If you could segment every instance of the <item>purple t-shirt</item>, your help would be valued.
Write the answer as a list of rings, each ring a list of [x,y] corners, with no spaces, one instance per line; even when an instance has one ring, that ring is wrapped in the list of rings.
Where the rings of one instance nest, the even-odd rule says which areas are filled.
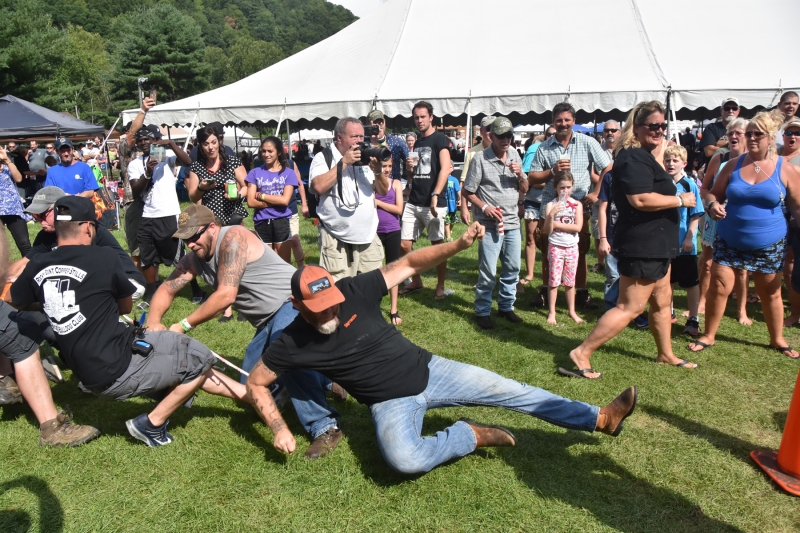
[[[383,234],[401,230],[401,228],[398,216],[390,213],[380,208],[377,208],[378,222],[376,233]],[[376,193],[375,194],[375,199],[391,205],[394,205],[396,201],[396,195],[393,187],[394,183],[394,179],[392,179],[386,195],[382,196]]]
[[[283,194],[285,185],[292,186],[296,188],[299,184],[294,170],[288,167],[281,171],[277,172],[266,170],[264,166],[260,166],[251,170],[245,178],[245,182],[252,183],[256,186],[258,193],[263,193],[269,195],[279,196]],[[292,217],[292,212],[288,206],[273,206],[255,210],[254,223],[270,219]]]

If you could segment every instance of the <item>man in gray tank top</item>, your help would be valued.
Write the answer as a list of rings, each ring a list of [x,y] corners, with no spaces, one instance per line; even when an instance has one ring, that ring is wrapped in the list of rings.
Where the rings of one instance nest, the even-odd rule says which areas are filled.
[[[223,226],[210,209],[199,205],[190,205],[181,212],[175,237],[185,241],[192,252],[183,257],[167,280],[161,285],[152,298],[147,319],[147,329],[153,331],[167,329],[161,322],[165,313],[180,290],[198,276],[215,289],[205,302],[178,323],[170,326],[171,331],[186,334],[199,325],[216,317],[232,304],[256,329],[256,334],[245,350],[243,369],[249,371],[260,358],[264,348],[281,335],[283,328],[293,321],[297,313],[290,301],[290,280],[296,269],[285,262],[252,232],[241,226]],[[320,374],[312,371],[303,371],[282,375],[281,384],[286,387],[301,423],[314,439],[305,456],[310,459],[316,459],[332,451],[340,439],[342,434],[338,427],[339,412],[327,405],[325,391],[333,388],[340,398],[347,395],[342,389]]]

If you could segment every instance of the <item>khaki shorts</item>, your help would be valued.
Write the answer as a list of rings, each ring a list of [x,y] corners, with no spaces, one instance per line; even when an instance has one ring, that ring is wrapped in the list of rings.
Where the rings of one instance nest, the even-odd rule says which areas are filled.
[[[299,235],[299,228],[300,226],[299,221],[299,217],[298,213],[294,213],[290,219],[290,228],[291,236]]]
[[[383,262],[384,254],[383,246],[377,234],[374,237],[372,242],[368,244],[350,244],[342,242],[331,235],[325,228],[320,225],[318,241],[320,252],[320,265],[328,271],[335,281],[346,277],[368,272],[380,268]]]
[[[433,218],[429,207],[421,207],[406,203],[403,212],[401,220],[401,240],[405,240],[416,241],[424,229],[427,229],[428,237],[431,242],[440,241],[444,239],[444,220],[446,213],[446,207],[437,208],[437,216]]]

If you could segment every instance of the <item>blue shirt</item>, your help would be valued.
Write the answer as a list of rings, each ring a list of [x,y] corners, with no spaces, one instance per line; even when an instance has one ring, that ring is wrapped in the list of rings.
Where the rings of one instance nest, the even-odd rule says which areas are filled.
[[[450,175],[447,182],[445,195],[447,202],[447,213],[455,213],[457,210],[457,194],[461,189],[460,183],[458,179],[451,175]]]
[[[684,175],[683,179],[676,183],[676,197],[684,193],[691,192],[694,194],[696,201],[696,207],[688,207],[678,208],[679,220],[679,237],[678,246],[680,250],[688,232],[688,226],[693,218],[698,218],[704,214],[702,201],[699,189],[693,179]],[[697,255],[696,242],[696,238],[697,234],[695,232],[695,238],[692,242],[693,246],[691,252],[685,252],[681,251],[679,255]],[[690,185],[687,191],[685,184]]]
[[[405,179],[405,165],[409,150],[404,138],[399,136],[386,134],[384,142],[379,145],[389,148],[392,155],[392,164],[393,162],[391,178],[394,179]],[[366,142],[370,142],[368,138]]]
[[[86,163],[81,162],[77,162],[72,165],[66,166],[59,164],[49,168],[47,174],[44,186],[54,186],[58,187],[68,194],[73,195],[79,194],[85,191],[92,191],[97,190],[99,186],[92,170]]]
[[[541,144],[541,142],[536,142],[531,145],[526,151],[523,158],[522,167],[522,171],[527,174],[530,170],[531,164],[532,164],[537,150]]]

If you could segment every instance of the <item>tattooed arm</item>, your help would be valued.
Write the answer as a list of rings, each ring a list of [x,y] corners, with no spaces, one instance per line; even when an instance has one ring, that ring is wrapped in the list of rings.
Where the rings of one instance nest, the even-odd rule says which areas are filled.
[[[196,263],[198,260],[194,253],[189,253],[181,259],[165,282],[161,284],[153,296],[151,300],[147,318],[147,329],[152,331],[165,330],[165,326],[161,322],[164,315],[169,308],[176,295],[201,272],[199,267]]]
[[[284,453],[292,454],[297,446],[295,440],[285,423],[270,392],[267,388],[278,376],[259,360],[252,369],[246,385],[249,400],[260,416],[270,428],[274,436],[274,447]]]
[[[193,328],[212,319],[220,314],[235,301],[238,291],[240,282],[248,261],[249,246],[248,235],[255,239],[259,239],[243,227],[232,227],[225,234],[219,247],[219,255],[217,271],[217,288],[204,303],[186,317],[187,322]],[[180,333],[184,333],[184,328],[179,324],[174,324],[168,329]],[[194,261],[201,261],[196,257]],[[200,272],[198,265],[196,272]]]

